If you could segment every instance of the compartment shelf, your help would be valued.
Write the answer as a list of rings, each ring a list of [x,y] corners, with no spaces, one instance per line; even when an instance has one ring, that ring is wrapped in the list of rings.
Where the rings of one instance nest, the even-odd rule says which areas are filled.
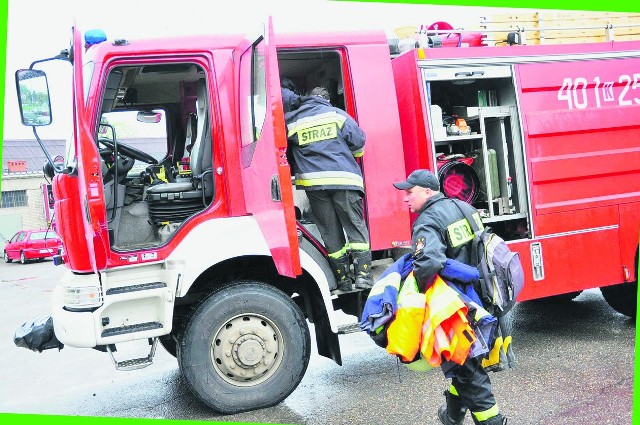
[[[442,138],[434,138],[434,142],[438,145],[443,145],[448,143],[457,141],[476,140],[481,140],[484,136],[481,134],[469,134],[471,135],[449,136]]]
[[[524,213],[513,213],[515,214],[510,214],[496,215],[492,217],[482,218],[482,222],[485,223],[489,223],[505,221],[525,218],[528,216]]]

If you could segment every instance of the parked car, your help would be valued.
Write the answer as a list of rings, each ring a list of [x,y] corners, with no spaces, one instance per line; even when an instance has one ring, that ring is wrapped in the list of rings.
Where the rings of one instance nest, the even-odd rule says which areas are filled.
[[[4,248],[4,262],[9,263],[14,260],[18,260],[23,264],[30,260],[37,259],[49,258],[60,253],[62,249],[62,241],[55,231],[50,229],[42,229],[38,230],[30,230],[18,231],[7,243]]]

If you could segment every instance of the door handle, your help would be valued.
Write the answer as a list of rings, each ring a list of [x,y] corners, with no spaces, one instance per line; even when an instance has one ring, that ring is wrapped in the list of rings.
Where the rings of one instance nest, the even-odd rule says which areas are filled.
[[[484,75],[484,71],[466,71],[462,72],[457,72],[455,73],[455,77],[465,77],[480,76]]]
[[[272,176],[271,181],[271,196],[273,201],[276,202],[280,202],[282,199],[280,184],[279,179],[277,174]]]

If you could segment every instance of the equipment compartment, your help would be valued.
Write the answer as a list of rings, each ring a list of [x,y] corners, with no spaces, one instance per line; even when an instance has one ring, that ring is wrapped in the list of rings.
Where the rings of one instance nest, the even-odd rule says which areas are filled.
[[[441,181],[441,190],[448,196],[455,196],[468,202],[478,209],[484,222],[489,224],[507,241],[530,236],[530,213],[522,136],[518,112],[516,92],[510,66],[488,67],[458,67],[433,69],[425,68],[423,74],[430,121],[432,148]],[[451,161],[462,162],[454,174]]]

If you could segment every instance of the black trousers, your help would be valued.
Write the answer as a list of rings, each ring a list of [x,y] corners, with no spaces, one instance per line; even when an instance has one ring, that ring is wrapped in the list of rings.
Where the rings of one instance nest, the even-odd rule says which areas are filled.
[[[347,247],[347,239],[349,245],[358,244],[359,249],[365,246],[368,248],[355,250],[369,250],[369,235],[364,218],[363,201],[363,196],[361,192],[354,190],[324,189],[326,190],[310,190],[306,191],[310,207],[326,248],[329,254],[336,254]]]
[[[471,358],[466,360],[464,364],[455,368],[455,375],[452,379],[451,383],[456,390],[463,403],[473,412],[483,412],[488,410],[496,405],[496,401],[492,391],[491,383],[487,372],[481,365],[481,361],[477,358]]]

